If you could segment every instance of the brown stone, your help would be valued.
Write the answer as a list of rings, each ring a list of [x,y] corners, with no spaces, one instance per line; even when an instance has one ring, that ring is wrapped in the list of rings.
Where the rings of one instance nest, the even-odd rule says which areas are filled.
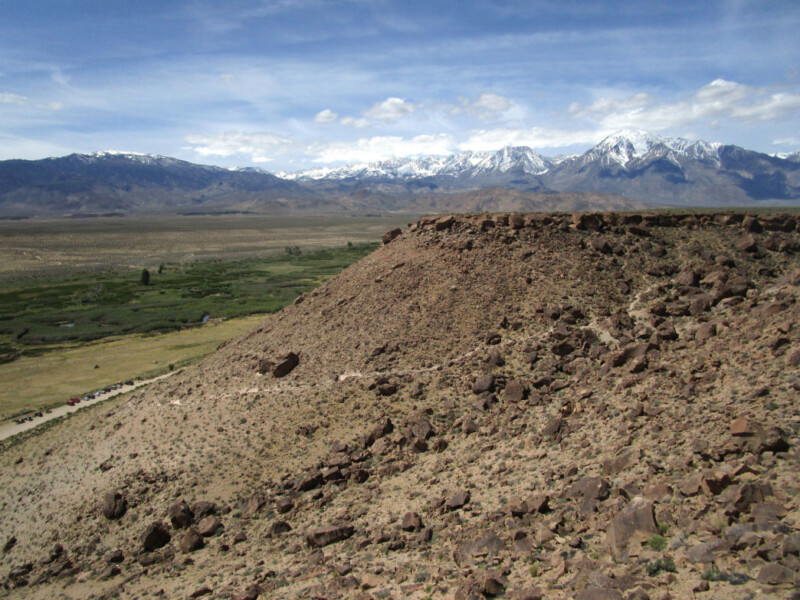
[[[110,520],[116,520],[121,518],[127,512],[127,499],[119,492],[109,492],[105,495],[102,507],[102,512],[105,517]]]
[[[715,323],[704,323],[699,326],[695,332],[695,340],[699,343],[703,342],[717,335],[717,328]]]
[[[145,552],[149,552],[162,547],[169,543],[171,536],[167,528],[162,522],[156,521],[149,525],[140,537],[140,543]]]
[[[416,512],[406,512],[403,517],[401,525],[401,528],[406,531],[418,531],[423,528],[423,524],[421,518]]]
[[[185,500],[178,500],[169,507],[169,515],[172,526],[176,529],[183,529],[188,527],[194,523],[194,516],[191,509]]]
[[[769,585],[794,585],[796,575],[794,571],[784,566],[777,563],[770,563],[763,566],[758,573],[757,580],[761,583]]]
[[[299,363],[299,356],[293,352],[289,352],[289,353],[277,361],[276,364],[272,370],[272,375],[277,378],[281,378],[289,374]]]
[[[470,501],[470,492],[466,490],[462,490],[457,492],[446,501],[445,505],[448,510],[457,510],[461,508],[465,505]]]
[[[732,436],[743,436],[752,435],[754,431],[751,426],[750,420],[746,416],[741,416],[734,419],[731,423],[730,428]]]
[[[655,518],[653,502],[637,496],[613,519],[606,531],[606,538],[611,551],[616,560],[627,561],[629,554],[629,543],[659,533]]]
[[[180,548],[183,553],[190,553],[202,548],[204,545],[204,541],[198,530],[191,526],[185,533],[180,542]]]
[[[352,536],[354,532],[354,527],[347,525],[334,525],[308,532],[306,536],[306,540],[309,546],[316,547],[323,547],[340,541],[348,538]]]
[[[497,555],[506,549],[505,543],[493,532],[485,533],[481,534],[476,532],[476,536],[470,536],[470,538],[458,545],[453,552],[453,557],[456,563],[461,567],[474,565],[479,560],[483,561]]]
[[[495,379],[493,375],[489,375],[479,378],[473,383],[472,388],[472,392],[475,394],[480,394],[486,392],[493,392],[495,388]]]
[[[209,537],[215,535],[217,531],[223,527],[222,521],[217,516],[209,515],[200,520],[197,526],[197,532],[204,537]]]
[[[504,392],[504,398],[506,402],[514,403],[518,403],[524,400],[527,394],[527,387],[524,382],[517,380],[512,380],[507,383]]]
[[[390,243],[399,236],[401,235],[402,231],[399,227],[383,234],[382,238],[382,242],[385,246]]]

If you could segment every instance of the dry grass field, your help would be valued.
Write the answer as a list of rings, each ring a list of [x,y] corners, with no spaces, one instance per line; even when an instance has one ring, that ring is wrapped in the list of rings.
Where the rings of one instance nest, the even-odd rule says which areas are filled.
[[[220,322],[210,322],[202,327],[154,336],[131,335],[52,351],[40,356],[23,357],[12,362],[0,365],[0,381],[4,382],[0,396],[0,422],[27,412],[46,409],[61,404],[71,397],[83,395],[119,381],[155,375],[168,370],[170,365],[181,366],[205,355],[217,348],[220,343],[243,334],[256,327],[265,316],[254,315]]]
[[[0,221],[0,295],[26,289],[50,293],[59,288],[97,277],[99,282],[110,273],[131,272],[138,278],[138,269],[149,268],[155,273],[159,265],[167,262],[169,273],[213,260],[212,270],[224,270],[226,265],[246,259],[286,256],[285,249],[299,247],[303,252],[302,263],[316,260],[309,251],[377,241],[385,231],[405,224],[406,217],[271,217],[260,215],[225,215],[47,220]],[[41,351],[0,365],[0,420],[59,404],[74,395],[86,393],[117,381],[166,371],[169,365],[183,365],[211,352],[222,342],[253,329],[263,314],[219,321],[211,310],[212,321],[200,327],[159,335],[130,335],[109,337],[99,341],[44,345]],[[329,263],[311,264],[300,275],[300,267],[273,261],[264,266],[264,291],[275,283],[281,291],[281,303],[291,302],[291,298],[283,298],[289,290],[281,280],[298,272],[296,285],[317,284],[334,273]],[[239,283],[247,287],[249,303],[262,312],[275,310],[276,300],[251,282]],[[258,295],[263,294],[263,308],[256,307]],[[233,268],[229,277],[239,277]]]
[[[209,215],[205,216],[154,216],[63,219],[0,220],[0,286],[11,281],[70,276],[77,272],[131,268],[153,268],[164,262],[175,263],[214,259],[230,260],[264,256],[283,252],[286,246],[298,246],[304,250],[345,246],[347,242],[358,243],[378,240],[385,231],[407,224],[409,218],[404,216],[378,217],[324,216]]]

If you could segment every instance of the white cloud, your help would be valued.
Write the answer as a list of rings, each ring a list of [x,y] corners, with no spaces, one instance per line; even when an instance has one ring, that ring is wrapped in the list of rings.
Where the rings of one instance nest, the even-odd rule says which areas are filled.
[[[398,136],[380,136],[369,138],[362,138],[353,142],[336,142],[308,149],[309,153],[317,155],[313,162],[325,163],[348,162],[371,162],[396,157],[416,156],[433,154],[442,155],[450,154],[456,150],[456,144],[454,138],[447,134],[425,134],[408,139]]]
[[[486,92],[479,95],[474,101],[470,101],[468,98],[460,97],[457,104],[445,104],[441,106],[451,114],[465,114],[472,117],[476,117],[482,120],[491,120],[497,118],[500,114],[509,110],[512,106],[511,101],[507,98],[498,94]]]
[[[721,79],[717,79],[698,89],[689,97],[673,102],[660,102],[648,94],[640,93],[620,98],[602,97],[585,107],[573,102],[568,111],[573,117],[592,119],[604,130],[631,129],[660,130],[684,127],[722,119],[746,122],[761,122],[777,120],[797,113],[800,109],[800,95],[787,93],[772,93],[768,90]]]
[[[253,162],[260,163],[273,161],[276,155],[292,149],[295,145],[293,141],[283,136],[267,132],[256,132],[252,133],[229,131],[214,136],[200,135],[186,136],[186,141],[190,144],[189,149],[203,156],[218,156],[225,157],[237,155],[248,156]]]
[[[416,104],[410,103],[400,98],[394,97],[390,97],[382,102],[377,103],[362,113],[365,117],[389,123],[397,121],[403,117],[412,113],[419,107]]]
[[[7,104],[19,106],[27,106],[40,109],[53,110],[60,110],[63,106],[63,104],[59,102],[40,102],[19,94],[5,92],[0,94],[0,104]]]
[[[351,116],[345,116],[340,119],[340,123],[346,126],[352,127],[356,129],[363,129],[368,127],[372,124],[366,119],[353,117]]]
[[[472,131],[466,141],[458,145],[461,150],[484,151],[495,150],[508,146],[522,146],[554,148],[563,147],[579,144],[588,144],[597,143],[609,133],[595,130],[581,130],[575,131],[534,127],[525,129],[502,128]]]
[[[333,122],[338,118],[338,114],[329,109],[325,109],[315,114],[314,121],[318,123],[329,123]]]
[[[31,100],[27,97],[16,94],[10,93],[0,93],[0,103],[21,105],[26,105],[31,103]]]

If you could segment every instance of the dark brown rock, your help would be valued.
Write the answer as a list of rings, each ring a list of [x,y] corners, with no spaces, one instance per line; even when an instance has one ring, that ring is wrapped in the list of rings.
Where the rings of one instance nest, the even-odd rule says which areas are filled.
[[[200,520],[207,516],[217,514],[217,507],[215,503],[208,501],[202,500],[194,503],[191,508],[195,520]]]
[[[280,514],[284,514],[292,510],[294,504],[291,498],[285,497],[280,497],[276,502],[276,509]]]
[[[323,485],[324,479],[321,474],[322,473],[312,473],[306,474],[297,479],[294,487],[298,491],[307,491],[312,490]]]
[[[145,552],[149,552],[162,547],[170,542],[171,536],[166,526],[161,521],[156,521],[149,525],[140,537],[140,544]]]
[[[191,509],[186,501],[182,500],[178,500],[169,507],[169,515],[172,526],[176,529],[183,529],[188,527],[194,523],[194,516]]]
[[[202,548],[204,545],[204,541],[198,530],[191,526],[185,533],[180,542],[180,548],[183,553],[190,553]]]
[[[272,375],[277,378],[283,377],[289,374],[299,363],[299,356],[293,352],[289,352],[289,353],[277,361],[272,370]]]
[[[457,510],[461,508],[465,505],[470,501],[470,492],[466,490],[461,490],[452,495],[445,503],[445,507],[449,510]]]
[[[200,520],[197,526],[197,530],[200,535],[204,537],[209,537],[215,535],[217,531],[223,527],[222,521],[217,517],[213,515],[209,515]]]
[[[629,545],[632,541],[659,533],[655,518],[653,502],[637,496],[612,520],[606,531],[606,538],[611,551],[616,560],[627,561],[629,554]]]
[[[109,492],[105,495],[102,507],[102,512],[105,518],[112,520],[120,519],[127,512],[127,499],[119,492]]]
[[[382,238],[382,242],[385,246],[395,239],[402,234],[402,229],[397,228],[383,234]]]
[[[453,555],[455,562],[461,567],[474,565],[478,560],[482,561],[497,555],[506,549],[505,543],[493,532],[485,533],[476,533],[476,536],[472,536],[455,548]]]
[[[281,534],[286,533],[292,530],[291,525],[287,522],[283,520],[275,520],[270,526],[268,532],[270,536],[277,536]]]
[[[796,575],[794,571],[784,566],[777,563],[770,563],[763,566],[758,573],[757,580],[761,583],[769,585],[794,585]]]
[[[473,383],[472,388],[472,392],[475,394],[480,394],[486,392],[493,392],[495,388],[495,379],[493,375],[489,375],[479,378]]]
[[[316,547],[323,547],[340,541],[348,538],[352,536],[354,532],[354,527],[347,525],[335,525],[313,530],[307,533],[306,540],[309,546]]]
[[[406,512],[403,517],[401,525],[401,528],[406,531],[418,531],[423,528],[423,524],[421,518],[416,512]]]

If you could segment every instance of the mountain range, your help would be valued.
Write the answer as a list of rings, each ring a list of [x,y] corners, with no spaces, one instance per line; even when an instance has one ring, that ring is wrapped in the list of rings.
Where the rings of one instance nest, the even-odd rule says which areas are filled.
[[[304,212],[309,213],[354,212],[418,212],[422,210],[482,210],[478,197],[486,199],[486,188],[494,189],[496,195],[507,195],[510,189],[527,195],[523,205],[510,204],[510,210],[535,210],[543,193],[550,202],[554,193],[593,193],[594,208],[620,208],[620,197],[641,204],[680,206],[794,205],[800,201],[800,152],[786,155],[769,155],[732,145],[657,136],[639,130],[613,134],[583,154],[548,158],[527,147],[507,147],[494,152],[464,152],[442,157],[395,158],[379,162],[288,173],[272,173],[254,168],[230,169],[195,164],[169,157],[115,152],[101,152],[32,161],[22,160],[0,161],[0,214],[7,216],[135,212]],[[609,202],[597,204],[598,195],[610,195]]]

